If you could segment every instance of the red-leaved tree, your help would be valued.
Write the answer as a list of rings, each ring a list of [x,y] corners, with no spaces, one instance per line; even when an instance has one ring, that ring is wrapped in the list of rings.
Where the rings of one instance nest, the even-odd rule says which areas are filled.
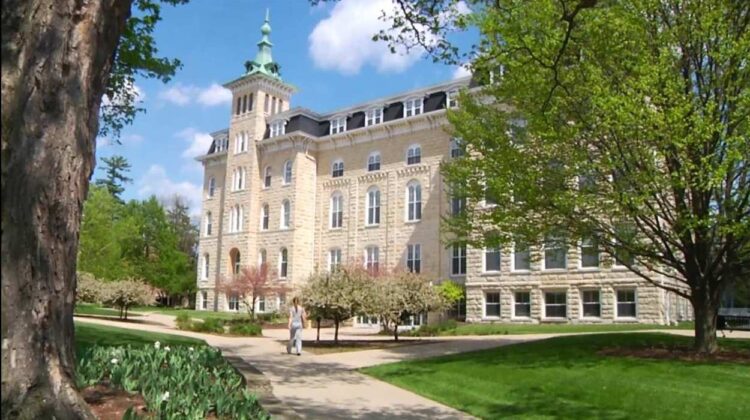
[[[254,319],[256,303],[260,297],[275,293],[285,292],[288,288],[283,285],[273,283],[266,263],[258,266],[244,266],[240,268],[239,272],[228,279],[222,281],[219,289],[228,296],[233,295],[238,295],[246,304],[249,316]]]

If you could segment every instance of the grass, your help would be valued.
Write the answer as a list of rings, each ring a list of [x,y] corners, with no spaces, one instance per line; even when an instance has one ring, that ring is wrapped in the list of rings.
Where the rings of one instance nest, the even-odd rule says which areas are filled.
[[[386,349],[409,345],[435,343],[435,341],[415,340],[404,339],[397,342],[392,340],[339,340],[338,344],[334,344],[333,340],[321,340],[320,342],[303,340],[303,352],[315,354],[326,354],[357,351],[379,349]],[[288,344],[288,340],[277,340],[284,347]]]
[[[654,333],[567,336],[475,352],[423,360],[402,362],[362,369],[367,374],[482,418],[591,418],[624,419],[658,418],[663,419],[730,419],[745,418],[750,411],[750,399],[746,396],[750,385],[750,368],[747,364],[644,359],[598,355],[601,348],[638,348],[653,346],[690,346],[693,338]],[[720,340],[721,345],[750,352],[750,340],[727,340]]]
[[[503,324],[499,323],[485,324],[477,323],[450,325],[443,328],[440,324],[428,326],[419,330],[402,335],[427,336],[449,336],[472,335],[490,335],[523,334],[566,333],[620,332],[625,331],[635,331],[661,329],[686,329],[690,330],[694,328],[692,322],[685,322],[675,326],[671,326],[652,324],[640,324],[636,323],[628,324]]]
[[[81,322],[77,322],[75,326],[75,339],[76,351],[80,354],[87,348],[96,345],[112,346],[127,345],[135,345],[150,344],[158,341],[166,345],[205,345],[206,343],[202,340],[186,337],[174,335],[148,332],[93,324]]]
[[[227,320],[242,318],[248,318],[247,312],[232,313],[226,312],[219,312],[184,309],[180,308],[156,307],[135,307],[132,311],[145,312],[149,312],[175,316],[181,313],[186,313],[192,318],[204,320],[209,317]]]
[[[106,308],[99,305],[80,303],[76,305],[74,313],[76,315],[81,315],[110,316],[114,316],[119,317],[119,310],[110,308]],[[134,312],[128,311],[128,317],[132,317],[141,316],[141,314]]]

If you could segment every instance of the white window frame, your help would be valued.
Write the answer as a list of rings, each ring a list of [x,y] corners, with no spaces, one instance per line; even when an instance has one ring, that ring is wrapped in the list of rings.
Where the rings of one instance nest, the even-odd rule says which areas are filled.
[[[228,311],[238,312],[239,310],[239,298],[238,294],[234,293],[233,293],[227,296],[227,305]]]
[[[269,230],[270,226],[270,208],[268,204],[264,203],[261,207],[261,214],[260,227],[261,231],[265,231]]]
[[[379,247],[374,245],[370,245],[365,248],[365,266],[366,270],[372,273],[377,273],[379,270]]]
[[[200,291],[201,303],[200,308],[203,310],[207,310],[208,304],[208,295],[207,291],[203,290],[205,291]]]
[[[600,319],[602,312],[602,294],[600,289],[587,289],[589,288],[580,290],[580,317],[584,319]],[[598,304],[598,315],[585,315],[585,308],[587,304]],[[598,299],[596,302],[586,300],[586,293],[597,293]]]
[[[205,236],[211,236],[212,234],[212,213],[211,211],[207,211],[205,218],[204,233]]]
[[[513,243],[512,245],[511,272],[527,273],[531,271],[531,251],[528,245],[523,253],[527,253],[528,268],[516,268],[516,243]]]
[[[279,254],[279,278],[284,279],[288,278],[288,270],[289,266],[288,261],[288,249],[284,247],[280,249]]]
[[[259,268],[263,266],[263,264],[267,264],[267,253],[266,249],[262,248],[261,248],[258,253],[258,266]]]
[[[330,119],[330,125],[329,134],[332,135],[341,133],[346,131],[347,127],[347,120],[346,116],[340,116]]]
[[[215,194],[216,185],[216,181],[215,177],[211,177],[209,180],[207,190],[207,197],[209,198],[213,198]]]
[[[367,166],[367,172],[373,172],[381,170],[382,164],[382,160],[380,152],[376,151],[377,152],[372,152],[368,155]],[[377,167],[375,168],[371,168],[371,165],[377,165]]]
[[[381,202],[381,196],[379,188],[375,186],[371,186],[367,191],[366,199],[366,203],[365,226],[377,226],[380,224]]]
[[[446,108],[454,108],[458,107],[458,96],[459,92],[458,89],[452,89],[446,92]]]
[[[542,266],[543,270],[548,271],[556,271],[554,270],[562,271],[567,269],[568,257],[568,250],[563,237],[551,234],[546,236],[544,242],[542,251],[543,255],[542,262]],[[562,247],[563,257],[563,267],[557,267],[547,268],[547,250],[551,251],[560,249]],[[562,244],[559,244],[559,247],[552,248],[547,244],[557,240],[558,241],[562,241]]]
[[[579,245],[578,249],[579,253],[578,264],[578,268],[582,270],[596,270],[600,269],[601,261],[601,253],[597,251],[597,264],[594,266],[584,266],[583,263],[584,252],[584,248],[598,248],[598,244],[595,237],[591,236],[587,238],[583,238],[579,241]]]
[[[520,319],[531,319],[532,299],[532,295],[531,291],[525,290],[518,290],[513,292],[513,318]],[[528,306],[528,315],[518,315],[517,311],[517,307],[518,303],[517,296],[520,292],[528,295],[528,303],[524,303],[523,302],[524,306]]]
[[[365,127],[376,125],[382,123],[384,118],[384,110],[381,106],[377,108],[371,108],[365,112]]]
[[[269,125],[269,138],[272,138],[284,135],[285,133],[285,129],[287,122],[286,120],[278,120],[272,121]]]
[[[451,265],[451,276],[465,276],[467,271],[467,244],[454,244],[451,248],[451,257],[450,261]],[[454,264],[457,259],[458,263],[458,270],[456,270],[456,265]]]
[[[288,185],[292,183],[293,171],[293,165],[291,160],[286,160],[283,166],[283,170],[282,183],[284,185]]]
[[[421,164],[422,150],[420,144],[413,144],[408,147],[406,155],[406,165],[416,165]]]
[[[270,188],[272,184],[272,167],[269,165],[264,168],[264,172],[263,187],[265,189]]]
[[[484,247],[482,254],[482,272],[488,274],[496,274],[501,272],[502,266],[502,251],[500,247]],[[497,269],[489,270],[487,268],[487,261],[488,263],[487,255],[491,250],[495,251],[498,255],[498,265]]]
[[[619,288],[615,290],[615,315],[616,319],[633,320],[638,319],[638,313],[639,309],[638,300],[638,288]],[[619,296],[620,292],[633,292],[633,301],[627,301],[621,302],[629,304],[632,303],[634,306],[634,316],[621,316],[619,308],[620,303]]]
[[[289,229],[291,224],[291,205],[290,200],[286,199],[282,201],[281,210],[280,225],[280,229]]]
[[[502,315],[502,295],[500,291],[487,290],[483,294],[483,318],[488,319],[500,319]],[[488,315],[487,307],[490,303],[488,301],[488,296],[489,294],[497,295],[497,302],[492,302],[490,305],[497,306],[497,310],[498,314],[496,315]]]
[[[405,219],[406,222],[417,222],[421,220],[422,212],[422,187],[418,180],[411,180],[407,185],[406,190],[406,194]]]
[[[422,251],[421,244],[408,244],[407,247],[406,266],[408,271],[417,274],[421,273]]]
[[[332,229],[339,229],[343,227],[343,195],[337,191],[331,194],[330,202],[329,221],[329,227]]]
[[[210,270],[210,255],[206,252],[203,256],[203,263],[202,268],[201,279],[205,281],[209,278]]]
[[[344,163],[342,159],[337,159],[332,163],[331,170],[331,177],[334,178],[343,177],[344,175]],[[340,170],[340,174],[337,174],[337,170]]]
[[[236,205],[231,208],[230,213],[230,233],[234,233],[241,232],[243,228],[244,206]]]
[[[568,315],[568,308],[567,291],[555,290],[549,290],[543,291],[544,309],[544,319],[567,319]],[[561,317],[555,316],[549,316],[547,312],[547,305],[548,307],[547,299],[547,295],[551,293],[556,294],[562,294],[565,296],[565,300],[564,304],[554,303],[548,305],[559,306],[564,305],[565,309],[565,315]]]
[[[328,272],[332,272],[341,265],[342,257],[342,253],[341,248],[330,248],[328,255]]]
[[[424,109],[424,98],[420,97],[418,98],[412,98],[406,99],[403,103],[403,117],[406,118],[422,114]]]

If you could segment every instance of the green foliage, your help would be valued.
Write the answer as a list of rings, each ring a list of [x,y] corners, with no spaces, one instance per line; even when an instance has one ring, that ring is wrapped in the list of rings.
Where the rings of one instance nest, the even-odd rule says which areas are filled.
[[[426,337],[444,335],[445,332],[455,330],[459,324],[454,320],[448,320],[435,324],[422,325],[417,329],[405,334],[411,336]]]
[[[221,334],[225,333],[224,320],[217,318],[209,317],[201,322],[195,322],[193,325],[192,330],[198,332],[217,333]]]
[[[447,304],[454,304],[465,298],[465,289],[463,285],[451,280],[445,280],[437,286],[438,293],[439,293]]]
[[[130,171],[131,166],[125,157],[118,155],[114,155],[110,157],[103,157],[102,160],[105,166],[104,170],[105,178],[97,179],[95,183],[98,186],[105,187],[118,201],[122,201],[120,196],[124,190],[123,184],[132,182],[132,179],[124,174]]]
[[[76,372],[76,383],[81,388],[104,382],[115,388],[143,394],[149,413],[158,418],[204,418],[212,414],[221,419],[268,419],[268,415],[260,405],[256,397],[247,390],[243,377],[225,361],[218,350],[205,346],[192,347],[163,345],[157,342],[152,345],[112,347],[94,346],[80,355]]]
[[[226,319],[215,317],[207,317],[203,320],[194,320],[186,313],[179,313],[176,319],[176,324],[179,329],[197,332],[216,334],[225,334],[228,326],[229,328],[229,334],[233,335],[248,336],[258,336],[262,335],[262,328],[260,324],[248,317],[232,319]]]
[[[175,319],[175,323],[178,329],[185,330],[190,330],[193,321],[192,320],[188,313],[181,312],[177,314]]]
[[[262,326],[256,323],[247,322],[245,323],[239,323],[231,324],[229,328],[229,333],[233,335],[248,336],[262,336]]]

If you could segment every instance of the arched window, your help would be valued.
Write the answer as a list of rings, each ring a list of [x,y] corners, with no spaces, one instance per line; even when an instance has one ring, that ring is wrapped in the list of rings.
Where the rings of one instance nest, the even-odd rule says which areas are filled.
[[[210,236],[212,233],[212,212],[208,211],[205,217],[205,236]]]
[[[342,177],[344,174],[344,162],[341,160],[337,160],[333,162],[332,167],[332,176],[333,178]]]
[[[267,264],[267,253],[265,249],[260,249],[258,257],[258,266],[259,268],[263,267],[263,265]]]
[[[239,191],[244,189],[245,185],[245,168],[236,168],[233,172],[233,191]]]
[[[330,228],[341,228],[343,224],[343,197],[340,192],[334,192],[331,197],[330,208]]]
[[[380,170],[381,166],[381,157],[379,152],[372,152],[368,157],[368,162],[367,169],[368,167],[368,172]]]
[[[270,188],[271,186],[272,170],[271,166],[267,166],[264,171],[264,188]]]
[[[284,163],[283,172],[283,182],[286,186],[292,182],[292,163],[289,159]]]
[[[243,225],[244,209],[241,205],[236,205],[231,208],[230,214],[230,232],[241,232]]]
[[[206,280],[209,276],[210,259],[209,254],[205,253],[203,257],[203,262],[202,279]]]
[[[264,204],[262,207],[261,212],[261,230],[268,230],[269,228],[269,221],[270,217],[269,212],[269,208],[268,204]]]
[[[372,187],[368,190],[367,197],[367,202],[366,204],[367,212],[366,225],[376,225],[380,223],[380,190],[376,187]]]
[[[407,153],[407,165],[419,164],[421,161],[421,145],[413,145],[408,148]]]
[[[208,197],[211,198],[214,196],[215,192],[216,185],[216,181],[214,177],[212,177],[209,179],[208,186]]]
[[[421,219],[422,207],[422,191],[421,186],[418,181],[414,180],[407,183],[407,212],[406,217],[407,221],[417,221]]]
[[[288,252],[286,248],[282,248],[280,251],[279,260],[279,277],[283,279],[287,278],[288,272]]]
[[[239,274],[241,265],[241,258],[239,250],[235,248],[234,248],[232,249],[231,249],[229,254],[230,258],[231,269],[233,274]]]
[[[379,267],[379,248],[376,246],[368,246],[365,250],[365,267],[369,273],[374,274],[378,273]]]
[[[284,200],[282,203],[281,213],[280,228],[286,229],[290,227],[291,212],[291,206],[289,200]]]
[[[253,106],[254,98],[253,94],[251,93],[248,98],[248,104],[247,108],[248,112],[253,110]]]

